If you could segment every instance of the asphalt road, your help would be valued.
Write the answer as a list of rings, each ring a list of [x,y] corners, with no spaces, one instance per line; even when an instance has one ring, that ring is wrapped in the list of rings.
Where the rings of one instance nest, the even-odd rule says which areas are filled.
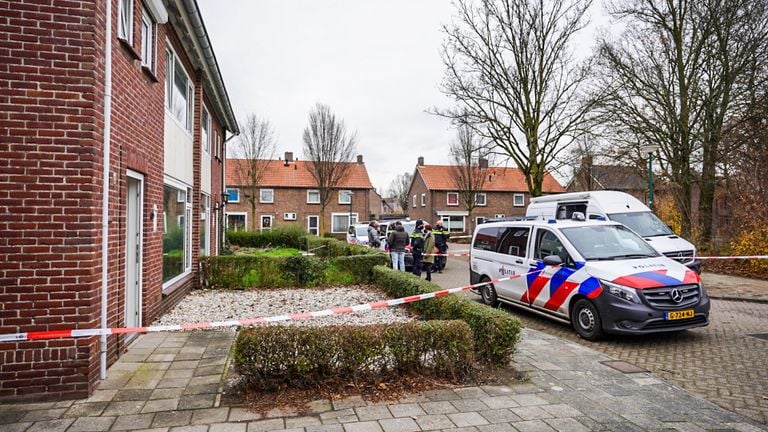
[[[768,303],[762,302],[719,300],[713,300],[709,326],[681,332],[636,337],[612,336],[598,342],[590,342],[580,339],[570,327],[547,319],[518,308],[506,306],[502,307],[519,318],[526,327],[534,329],[588,346],[616,358],[648,370],[660,377],[700,395],[722,407],[768,425]],[[466,285],[469,280],[467,259],[462,257],[450,257],[445,272],[433,276],[433,281],[445,289]],[[738,288],[743,282],[742,278],[717,277],[720,290],[726,290],[729,283],[734,284],[733,292],[739,292]],[[450,252],[468,249],[465,245],[455,245]],[[471,293],[464,294],[480,301],[478,296]]]

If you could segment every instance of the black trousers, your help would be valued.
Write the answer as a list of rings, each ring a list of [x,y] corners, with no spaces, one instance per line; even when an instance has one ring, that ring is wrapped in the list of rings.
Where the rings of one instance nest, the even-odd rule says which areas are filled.
[[[428,262],[424,262],[423,265],[423,267],[426,272],[426,279],[427,281],[431,281],[432,280],[431,275],[433,264]]]
[[[423,257],[421,251],[412,251],[413,261],[413,266],[412,273],[420,277],[421,276],[422,268],[422,261]]]
[[[438,271],[442,271],[445,267],[447,258],[448,257],[442,256],[435,257],[435,262],[433,268]],[[445,245],[438,245],[437,248],[440,254],[446,254],[448,246],[444,244]]]

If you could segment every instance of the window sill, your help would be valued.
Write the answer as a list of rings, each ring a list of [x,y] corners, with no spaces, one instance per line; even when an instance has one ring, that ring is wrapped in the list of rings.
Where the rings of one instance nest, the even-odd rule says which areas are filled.
[[[140,54],[135,50],[130,41],[127,40],[123,38],[118,38],[118,39],[120,43],[129,53],[133,58],[137,60],[141,58]]]
[[[163,285],[162,290],[162,295],[166,296],[170,295],[178,289],[184,286],[191,280],[192,276],[192,271],[186,271],[173,279],[171,279],[168,283]]]
[[[142,64],[141,68],[145,75],[147,75],[150,80],[156,83],[160,81],[150,67],[147,66]]]

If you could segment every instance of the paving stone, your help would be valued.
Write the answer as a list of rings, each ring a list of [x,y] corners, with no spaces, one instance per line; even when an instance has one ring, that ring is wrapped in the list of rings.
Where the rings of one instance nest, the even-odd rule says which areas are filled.
[[[393,417],[389,410],[386,406],[365,406],[363,407],[358,407],[354,409],[359,421],[363,422],[372,420],[376,420],[389,418]]]
[[[110,403],[111,402],[94,402],[90,403],[85,403],[72,405],[64,414],[63,417],[78,417],[97,416],[101,415]]]
[[[192,415],[192,411],[187,410],[185,411],[165,411],[156,413],[151,426],[154,427],[163,427],[184,426],[189,425]]]
[[[285,407],[277,407],[272,409],[265,413],[265,418],[280,418],[297,416],[299,413],[297,407],[283,406]]]
[[[221,408],[198,409],[194,411],[192,418],[191,424],[195,425],[217,423],[226,422],[229,415],[229,407],[219,407]]]
[[[169,432],[207,432],[208,430],[208,426],[206,425],[199,425],[195,426],[184,426],[172,427]]]
[[[178,360],[171,363],[168,370],[191,369],[196,369],[199,364],[199,360],[186,360],[180,361]]]
[[[451,401],[451,404],[460,412],[472,412],[484,410],[488,408],[484,403],[479,400],[475,399],[462,399]]]
[[[481,387],[465,387],[463,388],[459,388],[452,390],[460,397],[466,399],[479,399],[484,397],[488,397],[488,394],[483,391]]]
[[[26,411],[5,411],[0,413],[0,425],[10,424],[13,423],[18,422],[26,415]]]
[[[219,364],[221,365],[216,365],[200,367],[194,370],[194,377],[201,376],[205,376],[220,375],[224,372],[225,364]]]
[[[178,409],[188,409],[211,408],[213,407],[215,402],[216,396],[215,394],[201,394],[199,395],[186,395],[181,397],[179,401]]]
[[[424,393],[427,398],[433,401],[444,401],[461,399],[461,397],[452,390],[446,390],[443,389],[439,390],[431,390]]]
[[[552,432],[557,430],[540,420],[531,420],[529,421],[525,421],[512,423],[512,426],[520,432]]]
[[[364,422],[359,422],[347,423],[343,425],[343,427],[345,432],[380,432],[383,430],[381,426],[378,422],[374,421],[366,421]]]
[[[279,419],[270,419],[254,421],[248,423],[247,432],[262,432],[276,430],[284,429],[284,423],[283,419]]]
[[[145,401],[150,399],[153,393],[154,389],[127,389],[118,391],[112,400],[115,401],[137,401],[141,400]]]
[[[247,423],[216,423],[209,426],[208,432],[247,432]]]
[[[304,428],[308,426],[317,426],[322,424],[319,418],[314,416],[301,416],[299,417],[295,417],[285,418],[285,428],[290,429],[292,428],[297,429]]]
[[[388,407],[393,417],[410,417],[421,416],[426,414],[424,410],[416,403],[399,403],[401,404],[389,405]]]
[[[70,432],[98,432],[107,431],[115,421],[116,417],[106,416],[108,417],[81,417],[75,420],[75,421],[67,431]]]
[[[500,408],[502,409],[486,410],[478,413],[491,423],[501,423],[508,422],[521,421],[522,419],[510,410],[505,408]]]
[[[150,427],[155,414],[150,413],[148,414],[135,414],[118,416],[112,427],[112,431],[132,430],[141,429],[145,429]]]
[[[4,432],[24,432],[34,423],[26,422],[22,423],[4,424],[0,423],[0,430]]]
[[[495,397],[485,397],[479,400],[492,409],[517,407],[521,405],[510,396],[497,396]]]
[[[367,406],[365,402],[360,396],[353,396],[331,402],[333,403],[334,410],[342,410],[348,408],[354,408]]]
[[[309,426],[305,428],[306,432],[345,432],[343,426],[340,424],[330,424],[328,425]]]
[[[185,388],[165,388],[163,389],[157,389],[153,390],[148,400],[167,399],[179,399],[184,394]]]
[[[73,418],[67,418],[65,419],[61,419],[44,421],[36,422],[24,432],[63,432],[76,420]]]
[[[428,414],[441,414],[454,413],[458,412],[458,409],[448,401],[437,401],[433,402],[422,402],[420,405],[424,411]]]
[[[164,379],[179,378],[192,378],[195,370],[196,369],[171,369],[167,370],[163,377]]]
[[[504,396],[512,394],[513,392],[511,388],[507,386],[481,386],[480,388],[487,394],[492,397],[499,396]]]
[[[541,408],[550,414],[555,417],[579,417],[584,415],[579,411],[566,404],[554,404],[552,405],[542,405]]]
[[[393,419],[385,419],[379,420],[380,425],[381,425],[385,432],[415,432],[421,430],[418,424],[411,418],[397,418]]]
[[[524,407],[527,406],[544,405],[548,403],[547,401],[536,395],[526,394],[522,394],[518,395],[512,395],[511,399],[518,403],[519,405]]]
[[[197,386],[215,384],[213,385],[218,385],[221,380],[221,374],[216,374],[218,375],[197,376],[194,377],[189,380],[188,383],[189,386]]]
[[[156,388],[160,389],[167,388],[186,388],[190,382],[192,378],[169,378],[165,377],[158,382]]]
[[[256,420],[261,419],[262,415],[258,413],[249,410],[245,408],[234,407],[230,409],[228,420],[231,422],[238,422]]]
[[[488,424],[489,422],[477,412],[461,412],[463,413],[447,414],[447,415],[452,422],[458,427],[475,426]]]
[[[47,409],[30,411],[25,414],[21,419],[21,421],[26,422],[33,422],[51,420],[57,419],[63,416],[67,409],[68,408],[61,408],[59,409]]]
[[[141,412],[145,404],[145,401],[121,401],[117,402],[113,402],[109,404],[102,414],[106,416],[113,415],[111,416],[134,414],[142,413]]]
[[[67,408],[71,407],[74,403],[76,401],[72,400],[63,400],[65,401],[60,401],[55,403],[53,407],[54,408]]]
[[[507,423],[500,423],[498,424],[482,425],[476,428],[481,432],[518,432],[514,427]]]
[[[142,409],[141,413],[160,412],[165,411],[176,410],[179,404],[179,399],[160,399],[154,400],[147,401]]]
[[[582,424],[572,418],[556,418],[552,419],[544,419],[543,421],[551,427],[556,430],[562,432],[589,432],[589,429]]]
[[[544,410],[540,407],[536,406],[531,406],[527,407],[509,408],[513,413],[521,418],[526,421],[531,420],[549,418],[553,418],[553,415]]]
[[[419,426],[423,430],[428,430],[443,429],[452,428],[455,426],[446,415],[440,414],[434,415],[423,415],[418,417],[417,416],[415,420]]]
[[[209,384],[191,385],[187,386],[183,393],[185,395],[213,394],[217,393],[218,389],[218,383],[214,384]]]

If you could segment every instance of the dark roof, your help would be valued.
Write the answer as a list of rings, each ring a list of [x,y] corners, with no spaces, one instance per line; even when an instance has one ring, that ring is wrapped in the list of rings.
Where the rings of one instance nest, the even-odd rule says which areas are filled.
[[[593,184],[591,190],[597,190],[601,189],[608,190],[642,190],[647,188],[646,180],[642,175],[638,173],[636,167],[613,165],[591,165],[589,172],[591,175]],[[576,173],[570,183],[577,182],[583,187],[587,177],[587,166],[581,165]]]

